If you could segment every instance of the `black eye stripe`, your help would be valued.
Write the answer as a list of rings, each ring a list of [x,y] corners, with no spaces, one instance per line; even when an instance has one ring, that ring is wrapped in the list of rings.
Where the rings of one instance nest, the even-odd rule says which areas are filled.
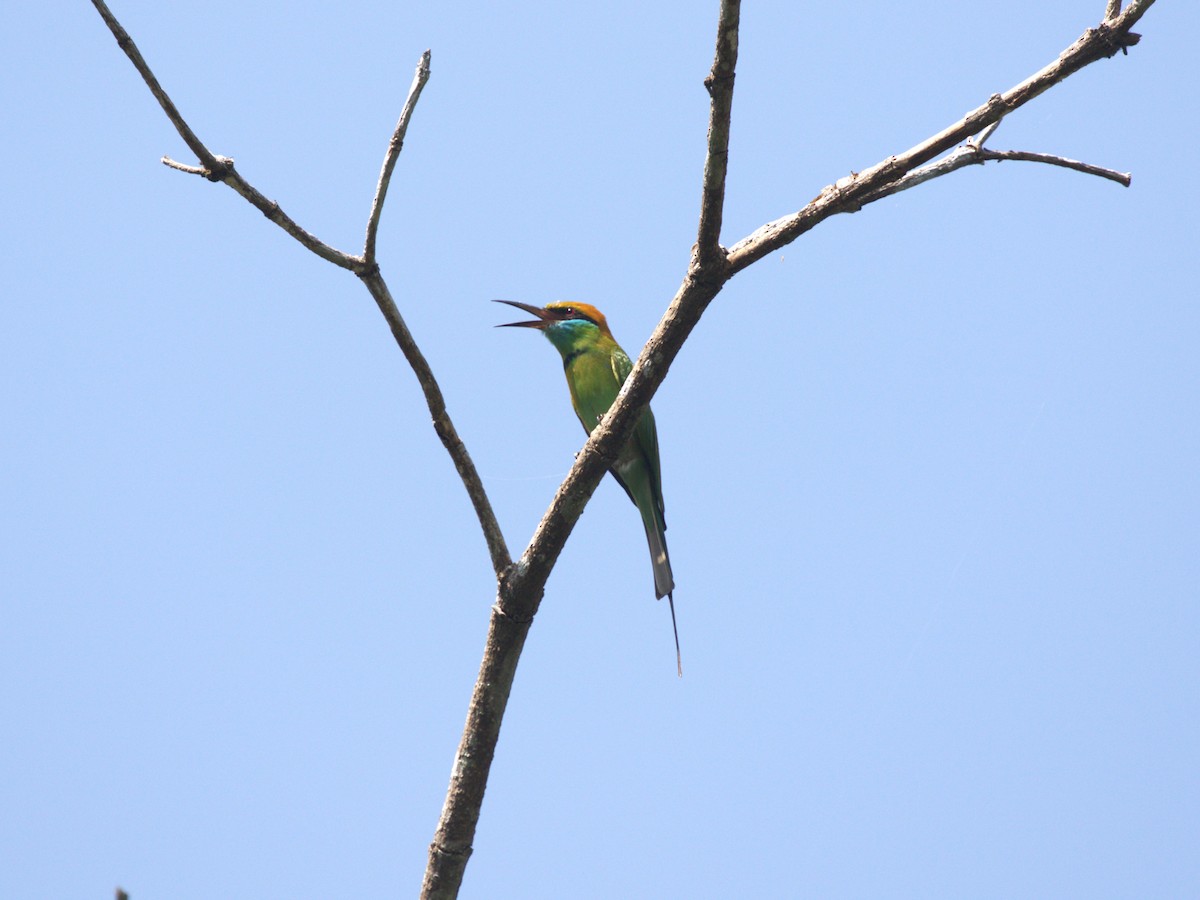
[[[587,321],[597,325],[596,321],[592,316],[577,308],[573,307],[564,307],[563,312],[566,319]]]
[[[583,309],[570,305],[566,305],[549,308],[560,321],[576,320],[589,322],[598,325],[597,319]]]

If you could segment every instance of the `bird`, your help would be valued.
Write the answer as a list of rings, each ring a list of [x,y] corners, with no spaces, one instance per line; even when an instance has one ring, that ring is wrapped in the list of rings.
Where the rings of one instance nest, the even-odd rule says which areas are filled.
[[[617,398],[620,389],[633,367],[630,358],[614,339],[604,315],[590,304],[557,300],[542,307],[515,301],[496,300],[534,315],[534,320],[508,323],[496,327],[522,327],[540,330],[560,353],[573,407],[586,432],[591,433]],[[656,424],[648,406],[609,471],[637,508],[641,516],[652,561],[656,599],[668,598],[677,655],[677,673],[682,676],[681,656],[673,599],[674,581],[665,538],[666,527]]]

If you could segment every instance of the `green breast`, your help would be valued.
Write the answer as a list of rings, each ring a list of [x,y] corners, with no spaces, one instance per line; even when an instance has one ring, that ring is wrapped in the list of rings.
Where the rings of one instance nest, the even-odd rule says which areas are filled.
[[[571,354],[566,360],[564,368],[575,410],[586,431],[590,434],[600,419],[616,399],[620,386],[614,373],[610,354],[597,348],[591,348]]]

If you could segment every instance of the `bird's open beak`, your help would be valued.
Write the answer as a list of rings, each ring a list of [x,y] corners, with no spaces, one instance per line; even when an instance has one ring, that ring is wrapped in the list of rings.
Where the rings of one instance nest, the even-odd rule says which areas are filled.
[[[495,300],[495,302],[506,304],[525,311],[538,318],[533,321],[526,321],[506,323],[495,327],[523,327],[543,329],[557,320],[552,313],[533,305],[515,301],[501,300]]]

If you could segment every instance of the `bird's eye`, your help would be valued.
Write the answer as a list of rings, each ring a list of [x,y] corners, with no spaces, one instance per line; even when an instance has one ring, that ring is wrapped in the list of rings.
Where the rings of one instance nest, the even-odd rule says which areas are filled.
[[[566,307],[563,311],[565,315],[569,317],[574,316],[576,312],[573,307]]]

